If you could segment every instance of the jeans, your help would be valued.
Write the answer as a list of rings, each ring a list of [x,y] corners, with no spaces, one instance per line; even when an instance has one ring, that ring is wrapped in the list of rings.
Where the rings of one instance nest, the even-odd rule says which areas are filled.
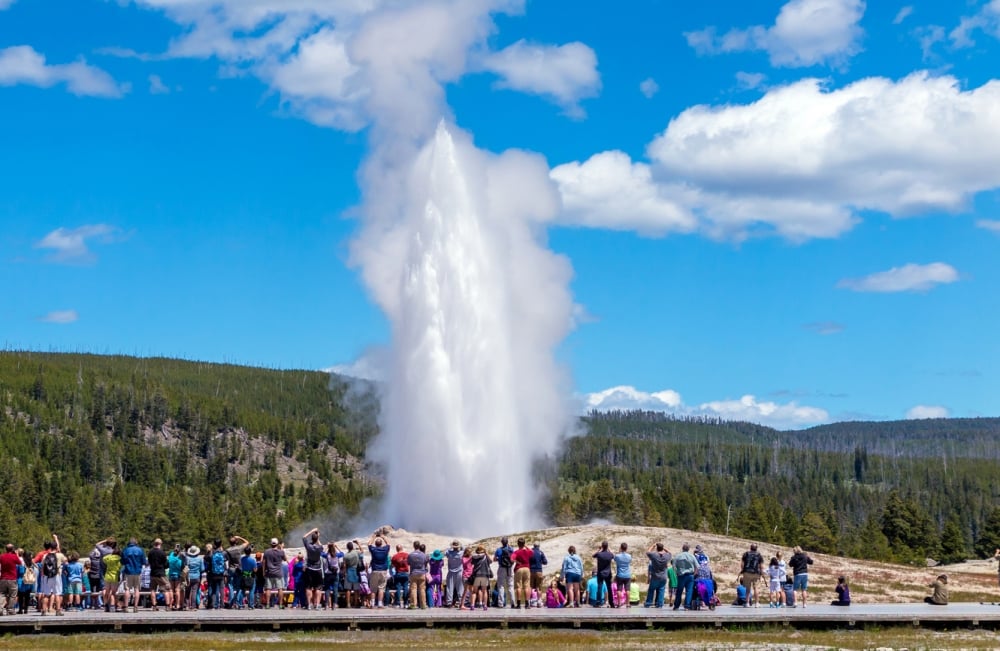
[[[408,573],[403,573],[397,572],[394,579],[395,585],[396,604],[399,606],[405,605],[408,600],[409,584],[409,577]]]
[[[682,601],[685,608],[690,607],[691,603],[692,592],[694,584],[694,574],[683,574],[678,577],[678,585],[676,591],[673,609],[678,610]]]
[[[662,608],[664,601],[664,594],[666,586],[666,579],[650,579],[646,600],[644,605],[647,607],[652,607],[655,597],[655,606],[658,608]]]
[[[241,591],[242,580],[241,571],[237,569],[236,570],[230,569],[229,584],[229,598],[228,607],[232,607],[236,602],[236,597]]]
[[[514,573],[512,568],[498,567],[496,577],[496,587],[498,594],[498,606],[502,608],[506,605],[513,605],[515,601],[514,590]]]
[[[326,596],[326,603],[328,608],[332,608],[336,605],[339,598],[339,572],[337,573],[327,573],[325,576],[325,584],[324,588]]]
[[[463,590],[462,571],[456,572],[448,572],[445,581],[445,589],[442,603],[446,606],[451,606],[459,603]]]
[[[225,577],[212,575],[209,579],[208,584],[207,609],[217,609],[221,608],[223,596]]]

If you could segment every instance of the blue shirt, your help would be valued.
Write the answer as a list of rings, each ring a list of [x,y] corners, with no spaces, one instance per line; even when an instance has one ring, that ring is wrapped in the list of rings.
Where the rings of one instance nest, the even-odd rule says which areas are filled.
[[[373,571],[388,571],[389,565],[389,554],[391,550],[390,546],[386,545],[380,547],[369,545],[368,547],[370,554],[370,569]]]
[[[571,554],[564,557],[562,569],[564,576],[568,573],[575,574],[582,577],[583,569],[583,565],[582,558],[576,554]]]
[[[621,552],[614,557],[616,568],[616,578],[625,579],[631,579],[631,568],[632,556],[626,552]]]
[[[128,575],[141,575],[143,566],[147,564],[146,554],[142,548],[136,544],[129,543],[126,547],[122,554],[123,574]]]
[[[543,551],[538,547],[534,547],[532,551],[532,557],[529,566],[531,572],[543,572],[543,566],[547,564],[547,559]]]

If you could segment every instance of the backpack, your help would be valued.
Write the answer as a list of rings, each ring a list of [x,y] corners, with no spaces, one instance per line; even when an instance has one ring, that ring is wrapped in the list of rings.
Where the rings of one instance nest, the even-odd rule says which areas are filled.
[[[501,549],[501,552],[499,562],[499,566],[503,568],[510,568],[513,564],[512,560],[511,553],[509,546],[506,546]]]
[[[168,556],[168,574],[171,579],[180,579],[184,565],[183,560],[180,556],[175,553]]]
[[[252,570],[242,570],[242,586],[244,590],[250,590],[254,587],[255,579],[255,572]]]
[[[748,552],[744,557],[744,565],[743,572],[751,574],[760,574],[760,565],[762,558],[758,552]]]
[[[23,585],[33,585],[37,582],[37,578],[35,569],[34,565],[29,565],[25,570],[22,579]]]
[[[50,552],[44,556],[42,566],[42,572],[44,577],[49,578],[57,577],[59,568],[58,565],[58,561],[55,553]]]
[[[212,575],[221,576],[226,573],[227,561],[225,553],[221,550],[217,550],[212,554],[211,563]]]

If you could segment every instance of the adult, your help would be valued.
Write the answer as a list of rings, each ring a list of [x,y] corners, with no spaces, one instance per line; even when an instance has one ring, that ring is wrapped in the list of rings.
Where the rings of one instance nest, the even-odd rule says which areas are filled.
[[[686,609],[691,607],[691,602],[694,583],[694,576],[698,565],[696,557],[690,552],[690,547],[688,543],[683,543],[681,552],[672,558],[672,564],[677,576],[677,587],[675,591],[673,610],[678,610],[682,604]]]
[[[141,587],[141,577],[143,568],[147,563],[146,555],[135,537],[131,537],[122,554],[122,574],[125,584],[125,612],[136,612],[138,607]]]
[[[490,566],[490,558],[483,545],[478,545],[471,559],[473,567],[473,591],[471,595],[469,610],[475,610],[478,602],[482,609],[486,610],[488,606],[488,596],[490,580],[492,576],[492,570]]]
[[[672,557],[670,553],[665,548],[662,542],[651,544],[646,553],[649,564],[649,584],[644,607],[662,608],[668,579],[668,570]]]
[[[348,541],[346,545],[347,550],[343,558],[345,580],[344,584],[346,595],[346,605],[348,608],[355,607],[360,607],[361,603],[360,595],[361,587],[360,575],[361,559],[360,552],[355,545],[355,541]]]
[[[221,547],[221,539],[215,539],[214,543],[206,544],[206,551],[205,562],[208,573],[208,595],[206,609],[218,609],[222,607],[224,598],[224,589],[228,564],[226,552]]]
[[[194,610],[198,609],[201,599],[201,583],[203,575],[205,575],[205,567],[204,560],[201,555],[201,551],[196,545],[191,544],[185,552],[185,556],[186,566],[188,570],[188,578],[184,598],[187,608]]]
[[[793,592],[798,591],[802,609],[806,607],[807,594],[808,590],[808,566],[813,564],[813,560],[802,549],[800,545],[793,548],[793,554],[788,562],[788,566],[792,569],[793,575]]]
[[[946,605],[949,603],[948,578],[947,574],[940,574],[930,586],[933,591],[931,596],[925,597],[924,602],[933,605]]]
[[[326,551],[324,554],[324,589],[326,602],[324,607],[331,610],[338,607],[337,601],[339,597],[340,581],[340,564],[344,555],[334,542],[328,542]]]
[[[460,542],[457,540],[453,540],[450,547],[445,553],[446,568],[445,587],[443,598],[443,606],[457,608],[461,606],[462,584],[462,551]]]
[[[39,603],[42,615],[53,612],[57,615],[63,615],[62,603],[63,599],[62,569],[67,560],[60,547],[58,536],[52,533],[52,541],[45,541],[42,552],[35,559],[35,563],[40,567],[39,596]]]
[[[532,558],[529,565],[530,573],[530,581],[531,589],[540,593],[544,586],[544,566],[548,564],[548,561],[538,542],[534,542],[532,548]]]
[[[38,568],[34,563],[30,552],[26,550],[20,550],[20,555],[21,565],[19,568],[20,581],[18,591],[18,614],[27,614],[30,606],[31,596],[35,589],[37,580],[37,574]]]
[[[517,548],[511,556],[514,563],[515,598],[521,609],[525,609],[530,608],[529,598],[530,596],[530,565],[533,554],[531,550],[526,547],[525,539],[522,537],[517,538]]]
[[[410,601],[408,606],[412,609],[414,608],[427,609],[426,595],[428,564],[428,558],[419,541],[413,541],[413,550],[408,556],[408,562],[410,571],[409,576]]]
[[[255,591],[256,577],[258,566],[252,545],[247,545],[244,549],[244,554],[241,559],[240,572],[241,570],[240,586],[240,590],[237,596],[236,603],[236,608],[242,608],[245,603],[247,609],[253,609],[255,602]]]
[[[250,544],[249,541],[241,536],[233,534],[229,538],[229,547],[226,548],[225,553],[227,564],[227,569],[229,592],[229,598],[226,608],[232,608],[234,604],[242,582],[241,569],[241,561],[246,547]]]
[[[376,607],[380,609],[384,608],[385,591],[388,579],[390,560],[391,548],[387,537],[377,536],[373,533],[368,542],[368,547],[370,555],[369,568],[370,572],[369,579],[370,588],[375,598]]]
[[[108,537],[96,543],[89,555],[90,563],[88,578],[90,584],[91,598],[91,607],[96,608],[99,606],[101,595],[103,591],[103,558],[112,551],[112,546],[117,544],[115,537]]]
[[[397,608],[403,608],[408,604],[409,584],[409,556],[403,549],[402,544],[397,544],[395,548],[396,552],[391,559],[391,565],[394,573],[395,601]]]
[[[562,564],[561,573],[567,589],[566,602],[567,606],[572,605],[572,607],[579,608],[582,601],[581,589],[583,570],[583,562],[581,557],[577,553],[575,546],[570,545],[564,558]]]
[[[612,592],[612,582],[613,578],[612,569],[612,563],[614,559],[614,555],[609,549],[609,545],[608,541],[602,541],[600,547],[592,556],[596,561],[596,575],[598,582],[603,586],[602,591],[606,588],[608,607],[615,608]]]
[[[158,610],[158,600],[157,593],[164,592],[164,604],[169,611],[172,607],[172,595],[170,583],[167,577],[168,559],[162,548],[162,542],[161,538],[156,538],[147,556],[150,573],[150,590],[151,608],[154,612]]]
[[[284,608],[284,581],[283,577],[284,565],[287,561],[287,555],[281,547],[278,538],[272,538],[268,549],[264,551],[262,558],[264,573],[264,608],[272,608],[272,597],[277,595],[277,603],[280,608]]]
[[[513,557],[514,549],[510,546],[508,537],[503,536],[500,541],[500,545],[494,553],[494,559],[498,567],[496,575],[497,605],[502,608],[509,604],[511,608],[515,607]]]
[[[176,543],[172,551],[167,557],[167,578],[170,585],[172,605],[168,607],[172,610],[185,610],[185,570],[187,566],[187,561],[186,556],[180,543]]]
[[[318,610],[323,588],[323,564],[322,555],[324,551],[324,544],[319,541],[319,528],[313,528],[302,537],[305,554],[305,566],[304,575],[307,610]]]
[[[435,549],[428,557],[428,567],[427,602],[430,607],[440,607],[442,604],[442,591],[444,562],[445,558],[443,552],[439,549]],[[426,548],[422,546],[422,551],[426,552]]]
[[[18,589],[17,582],[19,565],[21,565],[21,560],[15,552],[15,546],[11,543],[6,544],[4,553],[0,555],[0,597],[5,598],[5,609],[7,615],[15,615],[16,607],[18,596]]]
[[[741,561],[741,572],[743,585],[747,588],[747,608],[752,603],[754,607],[758,607],[758,586],[763,570],[763,565],[764,561],[762,556],[757,550],[757,544],[752,542],[748,551],[743,554]]]
[[[122,557],[115,540],[111,538],[107,543],[109,549],[102,557],[101,564],[103,568],[103,578],[102,576],[104,611],[110,612],[113,604],[116,613],[118,609],[118,589],[122,567]]]
[[[614,556],[615,564],[615,582],[617,589],[618,601],[615,605],[622,605],[629,606],[629,596],[632,579],[632,573],[631,569],[632,557],[628,552],[628,544],[622,541],[619,553]]]

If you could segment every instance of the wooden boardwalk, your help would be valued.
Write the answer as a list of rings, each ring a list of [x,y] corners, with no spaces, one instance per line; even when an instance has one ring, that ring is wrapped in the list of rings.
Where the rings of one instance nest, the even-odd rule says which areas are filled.
[[[597,629],[607,628],[640,630],[666,628],[766,625],[800,628],[862,628],[868,625],[899,625],[938,628],[977,628],[1000,629],[1000,604],[956,603],[942,607],[920,603],[855,605],[845,608],[820,605],[791,609],[749,608],[722,605],[715,610],[688,611],[637,607],[626,609],[593,608],[512,610],[495,608],[484,611],[460,611],[449,609],[407,610],[392,609],[376,610],[337,609],[333,611],[269,610],[227,610],[170,612],[141,609],[137,613],[71,612],[63,616],[17,615],[0,617],[0,633],[49,633],[64,634],[107,631],[139,632],[219,630],[269,630],[273,631],[315,629],[344,630],[373,630],[397,628],[492,628],[543,627]]]

